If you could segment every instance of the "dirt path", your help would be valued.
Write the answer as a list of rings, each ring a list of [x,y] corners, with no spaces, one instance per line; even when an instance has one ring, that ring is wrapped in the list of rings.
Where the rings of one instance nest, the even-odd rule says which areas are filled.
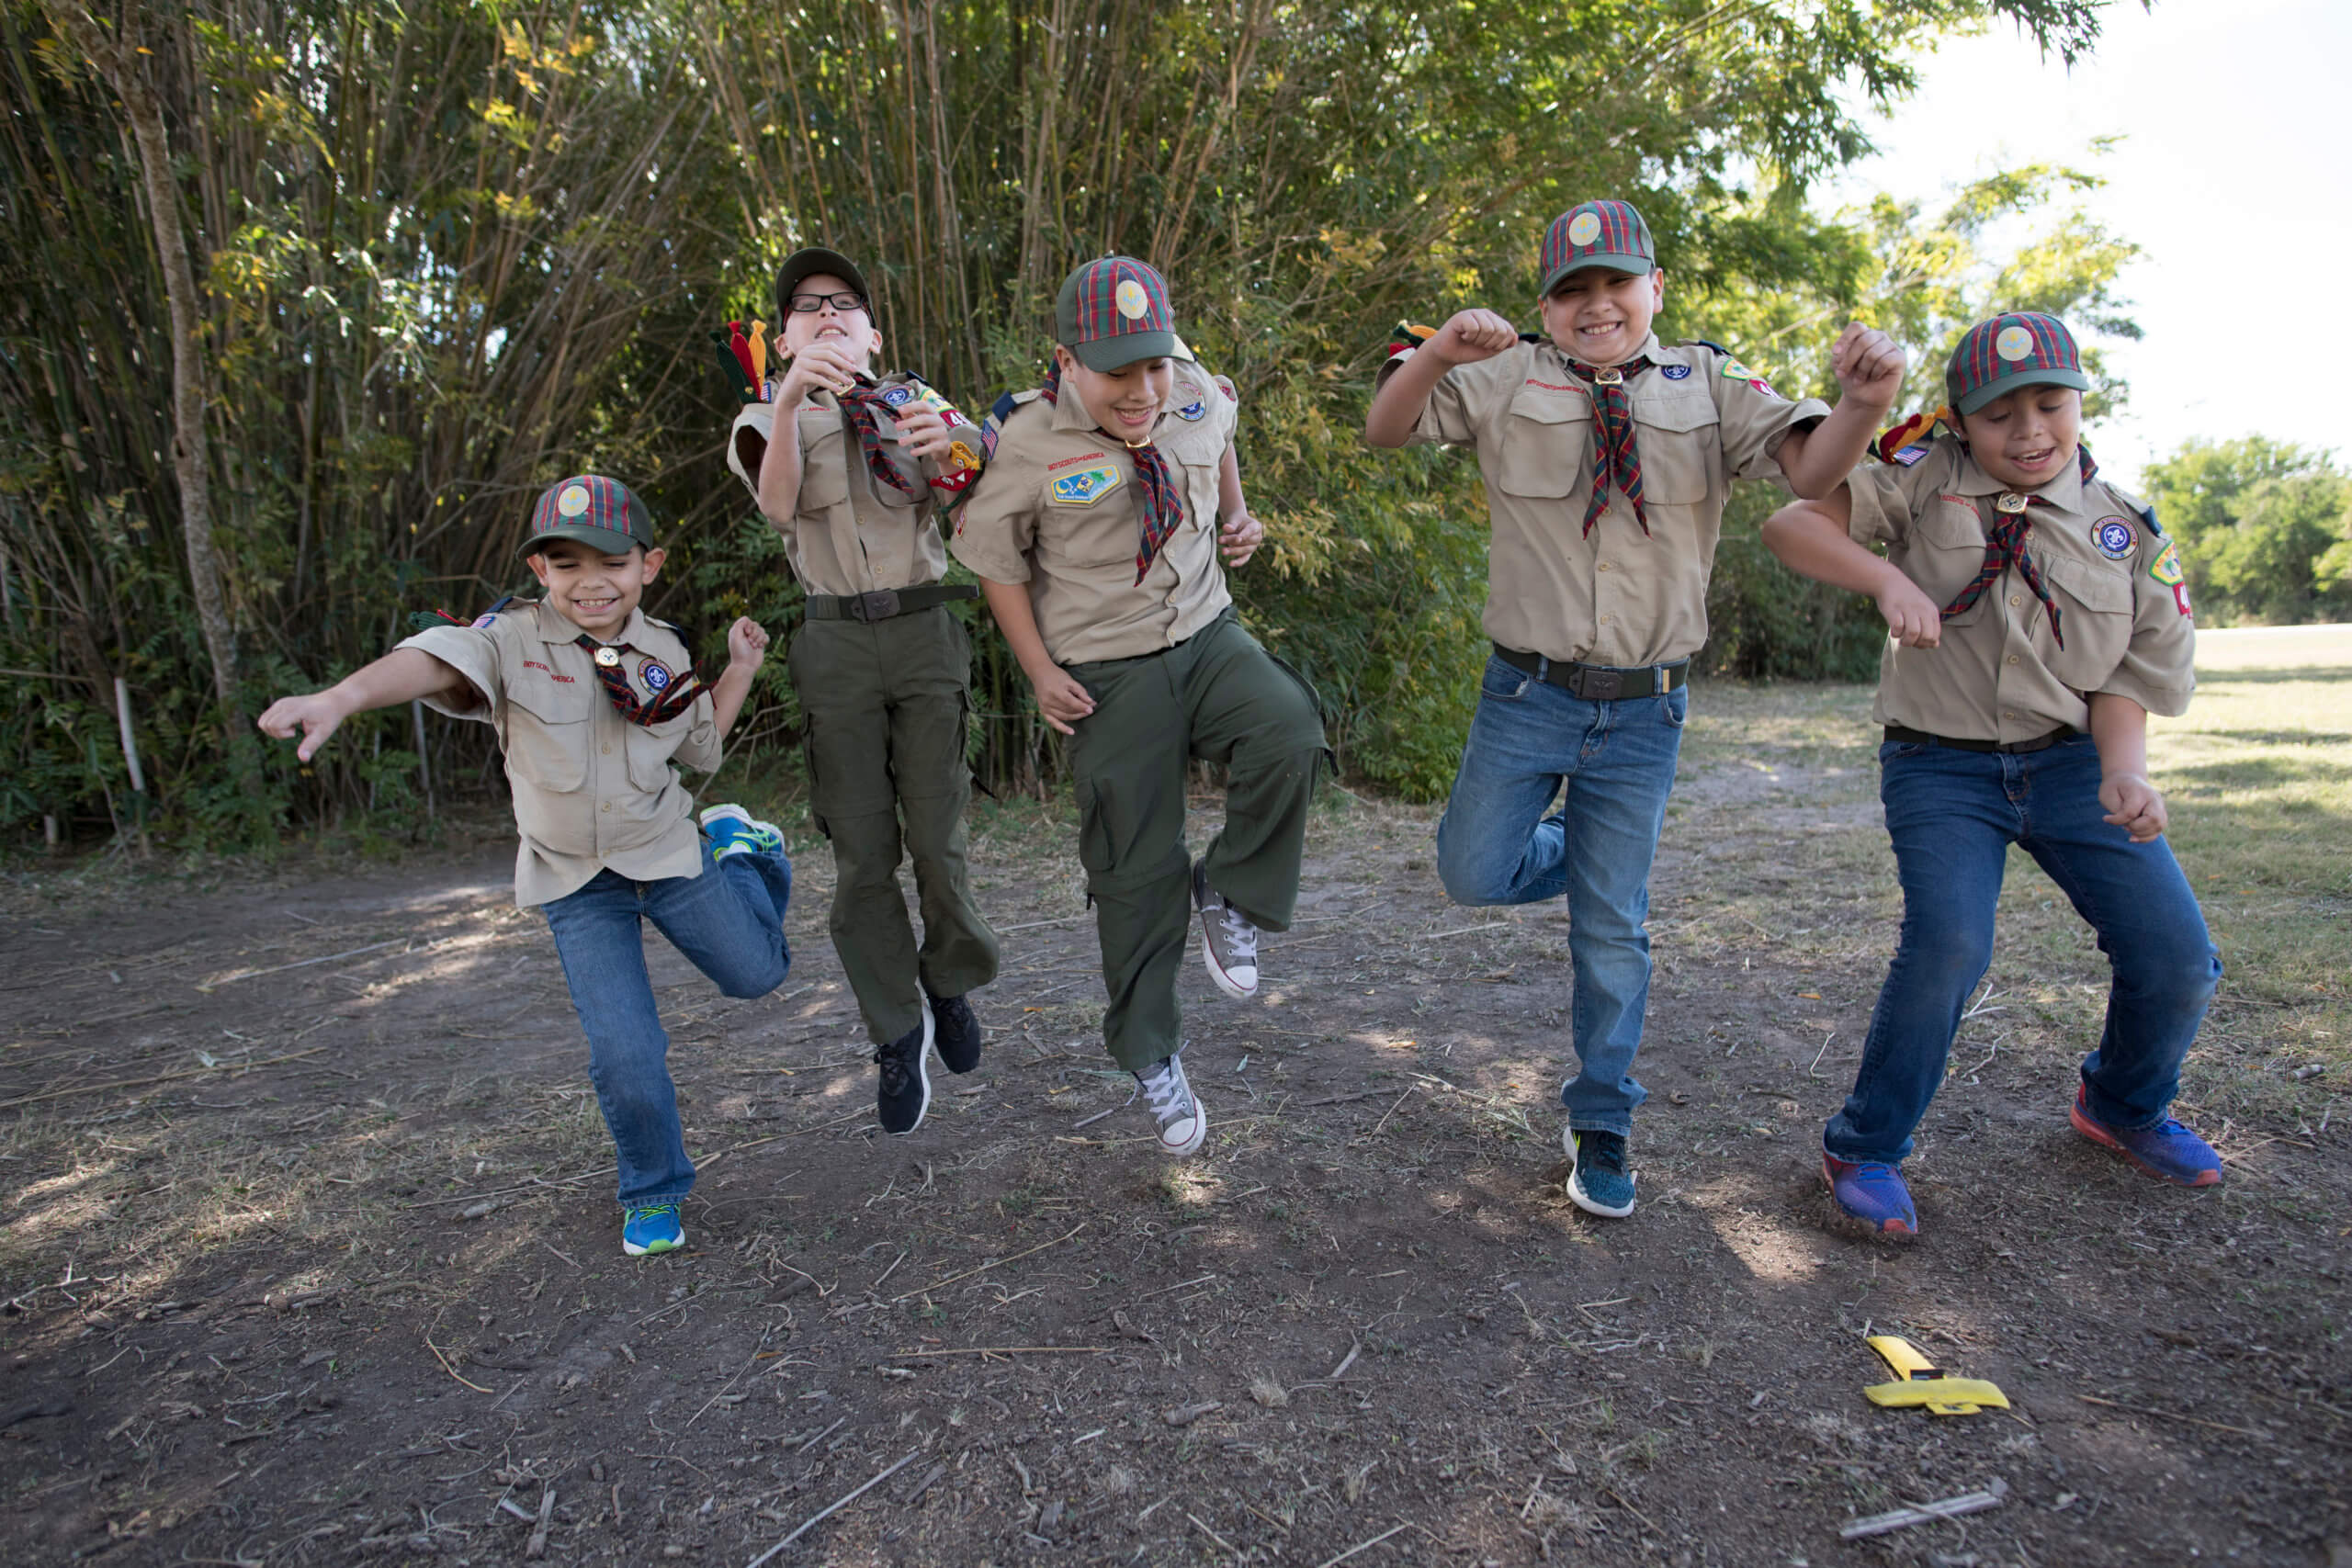
[[[2098,954],[2017,888],[1994,981],[1910,1167],[1928,1235],[1900,1251],[1833,1235],[1816,1186],[1817,1126],[1843,1094],[1890,943],[1894,897],[1865,752],[1806,740],[1805,702],[1707,693],[1661,864],[1635,1218],[1595,1224],[1562,1197],[1555,1094],[1565,1056],[1565,915],[1449,906],[1429,863],[1433,813],[1339,800],[1317,820],[1300,924],[1266,945],[1266,995],[1238,1008],[1187,971],[1190,1066],[1214,1122],[1205,1157],[1167,1165],[1095,1041],[1100,993],[1067,825],[1013,807],[984,819],[974,855],[985,903],[1007,931],[1008,974],[983,998],[990,1052],[906,1141],[878,1135],[863,1039],[821,928],[830,860],[798,853],[793,978],[775,998],[727,1002],[658,943],[654,958],[702,1178],[687,1214],[690,1253],[634,1262],[616,1254],[609,1156],[544,927],[508,905],[505,850],[301,883],[18,899],[6,926],[0,1242],[0,1501],[16,1562],[509,1562],[543,1529],[546,1562],[747,1563],[849,1492],[888,1476],[770,1560],[803,1563],[2109,1563],[2352,1561],[2344,1118],[2236,1093],[2229,1076],[2263,1022],[2223,998],[2188,1085],[2233,1166],[2221,1190],[2185,1194],[2130,1175],[2064,1129],[2073,1059],[2097,1016]],[[1955,1420],[1871,1408],[1863,1330],[1905,1332],[1953,1371],[1998,1381],[2016,1408]],[[1854,1517],[2001,1484],[2005,1502],[1967,1518],[1843,1542]]]

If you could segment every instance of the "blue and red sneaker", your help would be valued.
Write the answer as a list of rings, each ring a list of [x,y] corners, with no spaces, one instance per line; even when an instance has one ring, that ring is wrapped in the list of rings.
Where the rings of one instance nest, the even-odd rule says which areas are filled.
[[[2086,1090],[2080,1085],[2069,1116],[2073,1128],[2090,1141],[2119,1153],[2143,1172],[2174,1184],[2195,1188],[2220,1184],[2222,1178],[2221,1156],[2199,1135],[2169,1116],[2146,1128],[2117,1129],[2098,1121],[2088,1109]]]
[[[1823,1169],[1834,1201],[1844,1213],[1881,1235],[1915,1236],[1919,1233],[1916,1208],[1896,1166],[1881,1162],[1848,1162],[1824,1152]]]

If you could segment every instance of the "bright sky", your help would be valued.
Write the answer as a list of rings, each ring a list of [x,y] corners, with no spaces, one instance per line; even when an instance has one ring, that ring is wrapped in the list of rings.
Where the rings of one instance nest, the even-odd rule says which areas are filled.
[[[2159,0],[2152,13],[2126,0],[2106,8],[2101,45],[2070,73],[2004,24],[1982,38],[1955,40],[1923,63],[1921,91],[1872,132],[1883,152],[1857,168],[1832,201],[1879,190],[1929,200],[1980,171],[2042,160],[2085,164],[2093,137],[2118,133],[2126,139],[2110,156],[2087,163],[2109,182],[2085,203],[2109,228],[2145,251],[2121,282],[2145,338],[2103,345],[2131,388],[2126,412],[2087,434],[2103,467],[2128,486],[2148,458],[2171,455],[2186,438],[2260,434],[2331,449],[2352,439],[2352,378],[2333,367],[2346,352],[2337,314],[2352,256],[2352,162],[2343,157],[2346,62],[2352,62],[2352,6],[2340,0]],[[1941,367],[1914,367],[1912,389],[1933,387]]]

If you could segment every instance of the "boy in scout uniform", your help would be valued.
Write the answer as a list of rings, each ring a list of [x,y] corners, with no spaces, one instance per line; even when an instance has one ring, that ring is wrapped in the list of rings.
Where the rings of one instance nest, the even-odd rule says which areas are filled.
[[[644,504],[616,479],[584,474],[560,482],[539,497],[524,552],[546,592],[540,601],[504,604],[469,624],[430,627],[326,691],[277,700],[258,719],[263,731],[280,739],[300,735],[297,756],[307,762],[350,714],[421,699],[442,713],[491,722],[500,734],[520,838],[515,883],[517,906],[543,909],[590,1052],[590,1075],[616,1150],[623,1252],[634,1256],[683,1247],[680,1206],[694,1183],[639,929],[649,919],[729,998],[759,998],[782,984],[790,961],[782,929],[792,878],[779,833],[733,805],[707,808],[698,832],[692,801],[671,763],[712,771],[765,655],[766,633],[746,617],[729,628],[727,671],[705,687],[676,629],[642,615],[639,602],[663,563]]]
[[[1095,908],[1108,998],[1103,1037],[1113,1059],[1138,1078],[1167,1154],[1186,1156],[1203,1145],[1207,1120],[1182,1068],[1176,987],[1191,905],[1203,919],[1204,964],[1216,987],[1235,998],[1255,995],[1259,930],[1285,931],[1295,904],[1306,816],[1324,739],[1315,694],[1240,626],[1219,564],[1243,565],[1264,536],[1244,501],[1235,450],[1236,395],[1229,382],[1202,371],[1177,339],[1163,278],[1141,261],[1114,255],[1076,269],[1058,293],[1055,360],[1044,387],[1001,400],[990,420],[990,466],[961,512],[951,548],[975,573],[1049,724],[1067,736],[1080,818],[1080,853]],[[1184,844],[1186,768],[1193,757],[1228,764],[1226,824],[1194,863]]]
[[[1476,446],[1491,511],[1490,589],[1483,623],[1493,643],[1468,743],[1438,834],[1438,865],[1449,895],[1466,906],[1521,904],[1567,895],[1577,1073],[1564,1087],[1571,1200],[1592,1214],[1623,1218],[1634,1206],[1625,1144],[1645,1089],[1631,1076],[1648,995],[1647,885],[1687,715],[1689,659],[1706,639],[1705,591],[1732,479],[1783,477],[1801,494],[1826,494],[1858,460],[1901,381],[1902,354],[1883,333],[1849,325],[1832,356],[1844,393],[1838,407],[1784,399],[1724,349],[1702,342],[1663,346],[1650,330],[1665,291],[1649,230],[1629,203],[1599,199],[1570,209],[1549,226],[1540,253],[1543,336],[1522,338],[1500,314],[1469,309],[1385,365],[1364,432],[1375,446],[1439,443]]]
[[[970,790],[966,749],[970,651],[967,635],[946,604],[978,594],[970,585],[942,585],[947,561],[937,522],[942,508],[978,475],[980,430],[911,374],[871,375],[872,357],[880,348],[861,273],[844,255],[807,248],[787,258],[777,277],[778,349],[790,359],[772,401],[745,408],[729,435],[729,460],[780,536],[807,596],[805,619],[787,657],[805,716],[813,819],[831,842],[837,871],[830,930],[876,1053],[878,1120],[889,1134],[912,1134],[930,1103],[928,1048],[959,1075],[978,1066],[984,1033],[965,996],[997,975],[998,940],[969,893],[963,815]],[[924,927],[919,950],[898,879],[902,825]],[[771,440],[778,410],[791,421],[794,440]]]
[[[2221,1162],[2205,1141],[2167,1115],[2183,1063],[2222,970],[2193,893],[2164,840],[2166,805],[2145,773],[2145,716],[2184,713],[2192,690],[2193,622],[2178,555],[2145,505],[2103,479],[2078,438],[2085,378],[2072,335],[2053,316],[2017,311],[1973,326],[1946,371],[1947,407],[1899,424],[1877,444],[1886,466],[1861,469],[1827,499],[1786,507],[1765,525],[1766,545],[1799,572],[1873,596],[1890,627],[1873,717],[1884,727],[1881,792],[1905,902],[1897,950],[1880,996],[1852,1093],[1825,1130],[1825,1176],[1841,1211],[1881,1235],[1916,1235],[1917,1217],[1898,1167],[1939,1083],[1962,1007],[1987,968],[2008,845],[2030,853],[2097,931],[2113,975],[2103,1036],[2082,1066],[2069,1119],[2075,1131],[2155,1177],[2193,1188],[2220,1181]]]

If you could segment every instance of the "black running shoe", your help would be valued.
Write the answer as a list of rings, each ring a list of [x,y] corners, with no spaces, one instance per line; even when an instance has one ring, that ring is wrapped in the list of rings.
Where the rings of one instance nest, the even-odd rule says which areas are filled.
[[[883,1130],[891,1134],[910,1134],[921,1125],[931,1100],[926,1056],[933,1036],[933,1015],[926,1008],[921,1023],[904,1036],[876,1049],[874,1059],[878,1068],[877,1113]]]
[[[985,1031],[964,996],[943,998],[926,993],[933,1025],[933,1043],[947,1070],[957,1075],[971,1072],[979,1063]]]

